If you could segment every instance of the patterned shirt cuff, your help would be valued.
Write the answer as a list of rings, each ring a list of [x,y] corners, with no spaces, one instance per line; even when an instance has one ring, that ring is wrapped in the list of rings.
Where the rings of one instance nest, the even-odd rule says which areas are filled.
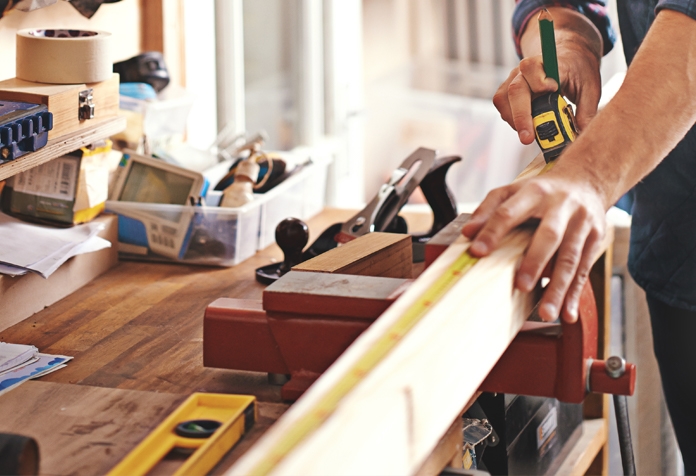
[[[606,55],[612,49],[616,40],[616,36],[609,19],[605,0],[584,1],[580,0],[518,0],[516,8],[513,16],[513,34],[517,53],[520,58],[522,57],[520,42],[521,33],[529,21],[543,8],[554,6],[558,6],[570,8],[586,16],[598,29],[603,39],[604,50],[602,54]],[[663,0],[659,3],[687,3],[691,5],[695,4],[696,0],[692,0],[679,2],[678,0]]]
[[[655,10],[657,14],[661,9],[669,9],[677,11],[686,15],[696,20],[696,0],[659,0]]]

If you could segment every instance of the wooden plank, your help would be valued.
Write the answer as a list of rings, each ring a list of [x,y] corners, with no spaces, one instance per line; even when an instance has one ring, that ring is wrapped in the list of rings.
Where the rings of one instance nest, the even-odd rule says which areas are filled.
[[[560,476],[582,476],[587,472],[596,456],[606,443],[608,434],[607,424],[606,420],[600,418],[582,421],[582,435],[556,472]]]
[[[373,232],[365,235],[293,267],[293,271],[305,271],[399,278],[411,278],[412,270],[412,247],[410,235],[390,233]]]
[[[0,432],[18,433],[35,438],[39,445],[41,474],[73,474],[78,475],[105,474],[185,399],[184,395],[169,394],[51,383],[40,381],[31,381],[21,385],[0,397]]]
[[[528,297],[513,289],[513,277],[517,262],[529,242],[529,232],[519,230],[510,234],[501,247],[471,269],[454,286],[397,345],[342,401],[330,417],[277,465],[273,474],[330,474],[336,471],[336,461],[341,461],[341,472],[346,474],[387,473],[410,474],[418,470],[521,327],[531,307]],[[268,458],[271,450],[314,409],[317,404],[395,323],[468,247],[468,241],[463,238],[448,249],[336,362],[324,375],[231,470],[230,474],[251,474],[256,465]],[[476,365],[467,367],[466,378],[459,378],[462,363],[476,358]]]
[[[462,468],[463,446],[463,424],[462,419],[459,415],[455,420],[429,457],[417,472],[417,476],[438,475],[444,467]]]
[[[0,165],[0,181],[53,159],[66,154],[115,134],[125,129],[126,125],[126,117],[115,117],[90,124],[90,126],[67,135],[48,141],[47,145],[35,152],[27,154],[15,160]]]

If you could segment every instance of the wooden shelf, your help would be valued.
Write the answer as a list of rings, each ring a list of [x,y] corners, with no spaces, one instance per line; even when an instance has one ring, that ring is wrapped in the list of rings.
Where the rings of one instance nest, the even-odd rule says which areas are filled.
[[[557,475],[580,476],[585,474],[604,445],[607,440],[607,425],[605,419],[600,418],[582,421],[582,435],[562,464],[556,473]]]
[[[35,152],[27,154],[15,160],[0,165],[0,181],[4,180],[18,173],[32,168],[85,146],[106,138],[119,132],[125,129],[126,125],[126,121],[125,117],[116,117],[109,119],[103,120],[81,130],[55,139],[49,140],[47,145]]]

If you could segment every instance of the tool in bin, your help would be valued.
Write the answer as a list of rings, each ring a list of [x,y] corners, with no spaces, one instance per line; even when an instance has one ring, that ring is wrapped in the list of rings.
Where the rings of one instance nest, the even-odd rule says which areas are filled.
[[[45,146],[48,139],[48,133],[53,127],[53,115],[48,111],[47,105],[22,102],[0,100],[0,164],[16,159],[28,153],[33,152]]]
[[[404,219],[398,213],[415,189],[420,187],[433,212],[434,219],[431,228],[426,234],[412,234],[414,262],[424,261],[424,244],[457,216],[456,203],[445,181],[446,174],[451,166],[462,159],[456,155],[435,159],[435,152],[420,148],[405,160],[395,171],[368,205],[345,223],[336,223],[328,227],[306,250],[302,251],[307,243],[309,238],[307,225],[299,219],[289,218],[280,222],[276,229],[276,241],[285,254],[283,262],[264,266],[256,269],[256,280],[264,284],[272,283],[294,266],[334,248],[339,245],[371,231],[382,231],[398,233],[407,233],[407,226]],[[422,159],[427,150],[427,159],[419,166],[418,171],[409,175],[409,169]],[[402,185],[399,182],[408,177],[408,182]]]
[[[207,474],[255,423],[257,416],[256,400],[254,396],[201,393],[194,393],[175,410],[115,467],[109,472],[109,476],[129,475],[128,476],[148,475],[171,451],[176,450],[182,454],[190,454],[173,475]]]
[[[542,95],[532,101],[532,114],[536,140],[543,153],[545,161],[549,163],[557,158],[566,146],[575,140],[577,133],[574,114],[572,108],[563,97],[560,90],[560,83],[556,50],[553,20],[548,10],[544,9],[540,12],[538,19],[541,40],[543,64],[546,76],[555,80],[558,85],[558,90],[552,93]]]

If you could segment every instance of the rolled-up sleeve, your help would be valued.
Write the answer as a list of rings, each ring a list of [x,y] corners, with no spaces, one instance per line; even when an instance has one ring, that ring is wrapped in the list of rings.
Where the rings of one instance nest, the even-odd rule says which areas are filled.
[[[603,54],[607,54],[613,47],[616,40],[615,33],[608,15],[606,4],[606,0],[588,0],[584,1],[580,0],[518,0],[513,17],[513,32],[517,53],[521,58],[520,37],[522,32],[530,19],[540,10],[547,7],[555,6],[559,6],[572,9],[586,16],[598,29],[603,39],[604,49]],[[661,0],[659,4],[666,3],[689,4],[693,13],[696,1]]]
[[[659,0],[656,7],[656,13],[663,9],[669,9],[677,11],[686,15],[696,20],[696,0]]]

